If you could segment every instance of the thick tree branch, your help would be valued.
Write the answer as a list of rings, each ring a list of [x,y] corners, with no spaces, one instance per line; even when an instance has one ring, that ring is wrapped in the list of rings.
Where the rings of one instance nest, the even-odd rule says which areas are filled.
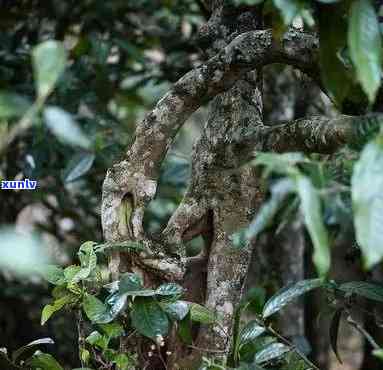
[[[330,154],[346,144],[357,144],[362,142],[371,134],[378,131],[383,123],[383,114],[375,114],[364,116],[342,116],[335,118],[331,118],[323,116],[317,116],[298,120],[288,123],[276,126],[260,126],[253,142],[257,151],[272,151],[281,152],[294,151],[313,152],[326,154]]]
[[[278,43],[273,40],[271,31],[250,31],[238,36],[218,54],[196,69],[191,71],[181,78],[146,117],[137,128],[135,142],[127,153],[127,159],[117,164],[108,171],[103,187],[102,222],[105,238],[110,241],[126,239],[119,226],[119,212],[121,201],[126,194],[132,195],[134,202],[133,212],[131,216],[133,236],[138,239],[143,236],[142,221],[145,205],[155,196],[159,167],[174,137],[185,120],[200,106],[219,93],[228,89],[242,76],[250,70],[272,63],[285,63],[290,64],[314,76],[317,75],[316,53],[317,45],[316,39],[311,35],[293,31],[286,33],[282,41]]]

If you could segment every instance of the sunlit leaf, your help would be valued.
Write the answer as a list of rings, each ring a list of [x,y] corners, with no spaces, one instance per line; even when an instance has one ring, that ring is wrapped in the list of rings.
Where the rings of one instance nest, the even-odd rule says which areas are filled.
[[[330,266],[330,255],[329,242],[327,232],[323,222],[323,217],[321,207],[321,202],[317,190],[313,185],[311,181],[308,177],[299,175],[297,178],[297,190],[301,203],[301,209],[304,217],[304,221],[310,235],[314,248],[313,261],[319,275],[323,276],[328,273]]]
[[[72,157],[63,172],[63,179],[65,183],[73,182],[73,181],[77,180],[86,174],[91,168],[93,164],[95,159],[95,154],[88,152],[81,152],[83,153],[78,153]]]
[[[217,316],[211,311],[207,308],[203,306],[196,303],[191,303],[190,306],[190,317],[192,321],[199,322],[203,324],[212,324],[216,322],[217,322]]]
[[[62,141],[69,144],[87,149],[89,148],[91,144],[89,138],[84,134],[82,130],[69,113],[60,108],[51,106],[52,107],[47,107],[44,111],[44,116],[46,124],[55,136]]]
[[[265,327],[261,326],[256,320],[253,320],[246,324],[246,325],[241,331],[240,335],[239,340],[240,345],[244,345],[245,343],[253,341],[255,339],[261,335],[266,331]]]
[[[86,314],[90,321],[97,323],[106,323],[110,322],[114,319],[110,314],[106,305],[96,297],[89,294],[85,294],[83,301],[83,307]]]
[[[355,66],[358,79],[369,98],[370,102],[374,101],[381,82],[382,68],[381,69],[382,59],[382,51],[381,34],[378,19],[373,4],[368,0],[355,0],[351,6],[351,14],[349,22],[348,41],[350,56]]]
[[[184,319],[189,312],[190,307],[188,303],[184,301],[176,301],[178,302],[170,303],[162,303],[160,304],[162,308],[168,315],[171,319],[179,321]]]
[[[42,311],[41,318],[41,325],[43,325],[49,320],[52,315],[63,308],[68,304],[73,302],[75,298],[71,293],[60,298],[55,300],[52,304],[49,304],[44,307]]]
[[[284,355],[291,350],[291,348],[282,343],[271,343],[264,348],[255,355],[254,360],[256,364],[263,364],[273,360],[278,359]]]
[[[267,318],[280,310],[288,304],[300,296],[310,291],[323,285],[323,279],[310,279],[308,280],[303,280],[296,283],[291,284],[285,287],[280,290],[267,301],[264,307],[262,317]]]
[[[31,342],[24,346],[16,350],[12,353],[12,357],[13,361],[15,361],[21,357],[25,358],[26,353],[30,353],[31,350],[34,351],[36,350],[35,346],[50,344],[54,344],[54,341],[50,338],[42,338]]]
[[[48,40],[35,47],[32,52],[32,57],[36,84],[38,95],[41,97],[48,95],[52,90],[65,69],[67,54],[63,44],[57,41],[52,40]]]
[[[379,137],[365,146],[357,163],[355,164],[352,176],[352,196],[354,220],[357,241],[362,251],[366,267],[370,268],[380,261],[383,256],[383,197],[382,193],[383,183],[383,137]]]

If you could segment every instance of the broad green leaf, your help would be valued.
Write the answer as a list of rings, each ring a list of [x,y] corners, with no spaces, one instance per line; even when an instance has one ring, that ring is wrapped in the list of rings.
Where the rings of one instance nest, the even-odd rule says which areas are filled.
[[[83,153],[78,153],[74,155],[68,163],[66,167],[63,172],[63,180],[66,184],[77,180],[86,174],[91,168],[95,159],[95,154],[90,152],[81,152]]]
[[[181,300],[173,303],[160,303],[160,304],[162,308],[168,315],[172,320],[176,320],[179,321],[184,319],[189,312],[189,304],[186,302]]]
[[[323,285],[323,279],[310,279],[308,280],[303,280],[296,283],[291,284],[285,287],[280,290],[267,301],[264,307],[262,317],[267,318],[280,310],[298,297],[310,291]]]
[[[25,358],[26,353],[30,353],[31,349],[34,351],[36,350],[35,347],[40,345],[53,344],[54,344],[54,341],[50,338],[42,338],[31,342],[24,346],[16,350],[12,353],[12,359],[14,362],[22,356]]]
[[[348,38],[348,43],[351,59],[356,69],[357,77],[363,88],[369,98],[370,102],[373,102],[380,85],[382,71],[381,67],[382,61],[382,51],[381,36],[378,19],[373,4],[368,0],[355,0],[351,6],[351,11],[349,23]]]
[[[83,301],[83,308],[89,320],[95,323],[108,323],[113,320],[113,318],[108,310],[107,306],[95,296],[89,294],[85,294]]]
[[[131,296],[146,296],[148,297],[156,295],[156,291],[151,289],[147,289],[143,287],[143,282],[140,276],[136,274],[130,273],[126,273],[122,275],[119,285],[119,294],[125,294]]]
[[[121,277],[119,285],[119,290],[121,294],[127,293],[133,291],[139,291],[144,289],[143,285],[143,281],[141,277],[137,274],[131,273],[126,273],[121,276]]]
[[[15,117],[19,117],[23,116],[30,106],[30,102],[25,98],[19,95],[2,91],[0,94],[0,119],[7,119]]]
[[[272,344],[266,346],[265,348],[260,351],[255,355],[254,360],[256,364],[263,364],[273,360],[279,359],[280,358],[284,355],[291,350],[291,348],[282,343],[270,343]]]
[[[173,283],[166,283],[168,284],[163,284],[157,288],[156,293],[157,295],[166,296],[170,296],[179,295],[183,293],[183,289],[180,285]]]
[[[87,341],[86,342],[93,346],[98,347],[103,350],[104,350],[108,347],[109,341],[109,339],[105,336],[96,331],[93,331],[85,340]]]
[[[356,232],[356,239],[362,251],[366,268],[370,268],[379,262],[383,256],[383,197],[382,193],[383,183],[383,136],[380,137],[366,145],[361,154],[360,158],[354,167],[352,178],[352,198],[354,218],[354,224]]]
[[[63,370],[63,369],[60,365],[55,359],[54,357],[49,354],[44,353],[40,353],[35,355],[28,361],[28,365],[31,366],[33,370]]]
[[[165,336],[168,332],[169,328],[169,320],[165,312],[161,308],[155,300],[147,298],[137,297],[134,301],[132,310],[130,314],[132,326],[141,334],[151,339],[155,339],[157,335]]]
[[[348,282],[342,284],[337,288],[346,293],[356,294],[364,297],[368,299],[380,302],[383,302],[383,285],[375,283],[368,282],[362,281],[358,281],[354,282]]]
[[[46,305],[43,309],[41,317],[41,325],[44,325],[50,318],[53,314],[60,310],[68,304],[73,302],[75,298],[76,297],[71,294],[69,294],[65,296],[56,300],[51,304]]]
[[[343,306],[335,312],[331,321],[329,332],[330,332],[330,343],[333,350],[339,362],[342,363],[342,362],[339,355],[337,343],[338,341],[338,335],[340,322],[342,314],[344,310]]]
[[[73,280],[76,275],[80,272],[81,268],[80,266],[74,265],[70,265],[64,269],[64,274],[66,282],[71,283],[69,282],[74,282]]]
[[[241,331],[239,339],[239,344],[242,345],[252,341],[261,335],[266,331],[265,327],[261,326],[257,321],[253,320],[248,323],[247,324]]]
[[[46,265],[41,271],[43,278],[49,282],[50,283],[56,285],[60,285],[65,283],[65,278],[63,269],[55,265]]]
[[[78,255],[81,265],[81,269],[72,277],[71,282],[75,283],[88,278],[92,272],[96,269],[97,263],[97,258],[96,253],[93,247],[94,247],[95,243],[91,241],[89,241],[82,244],[79,250]]]
[[[44,109],[44,116],[45,122],[47,126],[56,137],[65,143],[84,148],[89,150],[91,143],[89,139],[84,133],[78,124],[74,120],[70,114],[60,108],[51,106]]]
[[[106,304],[108,305],[109,316],[110,315],[112,319],[116,318],[124,309],[126,306],[128,294],[120,294],[119,292],[115,292],[108,296],[106,300]]]
[[[67,54],[63,44],[57,41],[51,40],[42,43],[35,47],[32,52],[33,65],[37,91],[39,97],[46,97],[52,90],[65,69]]]
[[[113,323],[104,324],[100,324],[99,326],[102,331],[103,332],[110,338],[116,338],[123,335],[124,333],[124,328],[120,324],[116,322],[111,322]]]
[[[212,324],[216,322],[217,322],[217,318],[215,314],[207,308],[203,306],[196,303],[191,303],[190,306],[190,317],[192,321],[199,322],[203,324]]]
[[[313,185],[310,179],[305,176],[299,175],[296,180],[297,190],[301,203],[301,209],[304,217],[304,221],[310,235],[314,248],[313,261],[319,275],[323,276],[328,273],[330,266],[330,255],[329,242],[327,232],[323,222],[323,217],[321,207],[321,202],[317,190]]]
[[[293,182],[287,178],[279,181],[271,187],[271,196],[269,200],[264,203],[252,222],[251,222],[246,231],[246,237],[249,241],[255,238],[269,226],[272,224],[273,220],[277,213],[280,209],[284,201],[288,195],[292,192],[293,188]]]
[[[119,354],[115,357],[114,361],[116,365],[117,369],[115,370],[128,370],[132,368],[132,367],[128,365],[133,365],[131,362],[130,358],[125,354]]]

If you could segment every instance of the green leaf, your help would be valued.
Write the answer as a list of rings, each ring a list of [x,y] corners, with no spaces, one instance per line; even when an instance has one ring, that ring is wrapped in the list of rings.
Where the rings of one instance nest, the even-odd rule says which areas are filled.
[[[54,357],[49,354],[41,353],[34,355],[28,362],[29,365],[35,370],[63,370],[63,369],[57,361],[56,361]]]
[[[50,338],[42,338],[31,342],[24,346],[18,349],[12,353],[12,359],[15,363],[17,359],[19,359],[23,354],[23,358],[25,358],[25,354],[30,352],[31,348],[34,352],[36,346],[50,344],[54,344],[54,341]]]
[[[271,187],[271,196],[269,200],[264,203],[252,222],[250,224],[246,231],[246,238],[250,240],[255,238],[269,226],[271,225],[273,220],[277,213],[280,209],[284,201],[293,189],[293,182],[287,178],[279,181]]]
[[[41,319],[41,325],[44,325],[50,318],[53,314],[60,310],[66,305],[73,302],[75,298],[74,294],[69,294],[67,295],[54,301],[53,304],[49,304],[44,307],[42,312]]]
[[[347,19],[344,15],[344,4],[334,6],[322,6],[319,15],[319,40],[320,42],[319,57],[321,68],[321,76],[325,87],[330,93],[341,110],[343,101],[347,96],[353,84],[352,78],[343,61],[339,56],[341,52],[345,48],[347,41]]]
[[[178,329],[177,333],[178,335],[184,343],[191,345],[193,342],[191,327],[191,321],[189,313],[185,318],[178,323]]]
[[[348,39],[348,43],[351,59],[356,69],[357,77],[363,88],[369,98],[370,102],[373,102],[380,85],[382,69],[381,68],[382,61],[381,36],[378,19],[373,4],[368,0],[355,0],[351,6],[351,12],[349,24]]]
[[[124,328],[120,324],[116,322],[111,322],[113,323],[104,324],[100,324],[99,326],[102,331],[103,332],[110,338],[116,338],[123,335],[124,333]]]
[[[7,119],[15,117],[20,117],[24,115],[31,105],[29,101],[25,98],[17,94],[4,92],[0,92],[0,119]]]
[[[46,265],[41,271],[43,278],[49,282],[50,283],[56,285],[60,285],[65,283],[65,278],[63,269],[55,265]]]
[[[296,283],[291,284],[285,287],[280,290],[267,301],[264,307],[262,314],[263,318],[267,318],[280,310],[298,297],[314,289],[321,287],[323,284],[323,279],[310,279],[308,280],[303,280]]]
[[[74,155],[69,162],[63,172],[63,180],[66,184],[77,180],[86,174],[91,168],[95,159],[95,154],[88,152],[82,152]]]
[[[271,343],[264,348],[255,355],[254,360],[256,364],[263,364],[267,362],[281,358],[282,356],[291,350],[291,348],[282,343]]]
[[[330,266],[330,255],[329,242],[327,232],[323,222],[323,218],[320,199],[317,190],[313,185],[310,179],[305,176],[300,175],[296,178],[297,190],[301,203],[301,209],[304,217],[304,221],[310,235],[314,249],[313,261],[320,276],[324,276],[328,273]]]
[[[342,291],[346,293],[352,294],[356,294],[364,297],[368,299],[380,302],[383,302],[383,286],[380,284],[362,281],[357,281],[355,282],[349,282],[341,284],[338,288]]]
[[[160,303],[160,304],[162,308],[168,315],[172,320],[176,320],[179,321],[184,319],[189,312],[189,304],[186,302],[181,300],[173,303]]]
[[[151,339],[155,339],[157,335],[165,336],[168,332],[169,328],[169,322],[168,318],[166,314],[157,303],[155,300],[146,298],[139,297],[134,300],[132,310],[130,315],[131,319],[132,326],[141,334]]]
[[[80,272],[81,268],[80,266],[75,265],[71,265],[67,267],[64,270],[65,281],[69,283],[73,282],[75,276]]]
[[[330,330],[330,343],[333,350],[339,362],[342,363],[338,351],[337,343],[338,341],[338,335],[340,322],[342,314],[344,310],[343,306],[335,312],[331,321],[330,327],[329,332]]]
[[[60,108],[51,106],[44,109],[44,118],[47,126],[56,137],[65,143],[84,148],[85,149],[89,149],[91,145],[90,141],[79,126],[74,120],[70,114]]]
[[[239,339],[239,344],[240,346],[252,341],[261,335],[266,331],[265,327],[259,325],[257,321],[253,320],[248,323],[247,324],[241,331]]]
[[[382,193],[383,183],[383,137],[380,137],[366,145],[361,154],[360,158],[355,165],[352,176],[352,198],[355,228],[357,241],[362,251],[366,268],[370,268],[379,262],[383,256],[383,197]]]
[[[35,47],[32,52],[32,57],[37,91],[39,97],[45,97],[50,94],[57,81],[65,70],[67,54],[65,49],[61,42],[50,40],[42,43]]]
[[[129,365],[132,365],[130,358],[125,354],[119,354],[115,357],[114,361],[117,367],[117,369],[115,370],[126,370],[130,369]]]
[[[191,303],[190,306],[190,317],[192,321],[199,322],[203,324],[212,324],[216,322],[217,322],[217,318],[215,314],[207,308],[203,306],[196,303]]]
[[[108,323],[113,320],[113,318],[108,310],[107,306],[95,296],[89,294],[85,294],[83,301],[83,308],[89,320],[95,323]]]
[[[119,294],[126,294],[130,296],[154,296],[156,293],[156,291],[151,289],[147,289],[143,287],[143,282],[140,276],[136,274],[130,273],[126,273],[122,275],[119,285]]]
[[[183,289],[180,285],[173,283],[166,283],[168,284],[163,284],[157,288],[156,293],[157,295],[166,296],[171,296],[180,295],[183,293]]]
[[[97,331],[93,331],[85,340],[86,340],[86,342],[93,346],[98,347],[103,350],[104,350],[108,347],[109,341],[109,339],[105,336],[101,334]]]

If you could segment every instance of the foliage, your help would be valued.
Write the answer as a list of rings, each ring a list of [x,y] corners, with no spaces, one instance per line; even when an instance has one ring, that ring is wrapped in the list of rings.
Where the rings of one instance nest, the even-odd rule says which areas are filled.
[[[55,286],[52,291],[53,301],[42,309],[41,322],[43,326],[55,313],[64,309],[68,309],[80,315],[82,322],[83,312],[89,324],[88,334],[79,329],[79,338],[86,337],[85,342],[80,349],[80,355],[83,365],[102,364],[116,365],[119,370],[128,370],[136,363],[135,354],[124,353],[115,348],[114,339],[141,335],[151,340],[153,344],[158,351],[157,355],[161,357],[160,350],[165,344],[165,338],[169,333],[172,326],[188,322],[196,322],[207,325],[217,323],[219,318],[206,308],[198,304],[181,300],[184,288],[174,283],[163,283],[155,289],[145,287],[141,277],[133,273],[126,273],[121,275],[119,280],[110,282],[107,277],[103,276],[98,260],[105,250],[105,246],[89,241],[81,245],[78,252],[79,265],[71,265],[64,268],[53,265],[47,265],[42,273],[45,279]],[[191,329],[183,325],[183,333],[179,335],[182,340],[191,335],[187,332]]]

